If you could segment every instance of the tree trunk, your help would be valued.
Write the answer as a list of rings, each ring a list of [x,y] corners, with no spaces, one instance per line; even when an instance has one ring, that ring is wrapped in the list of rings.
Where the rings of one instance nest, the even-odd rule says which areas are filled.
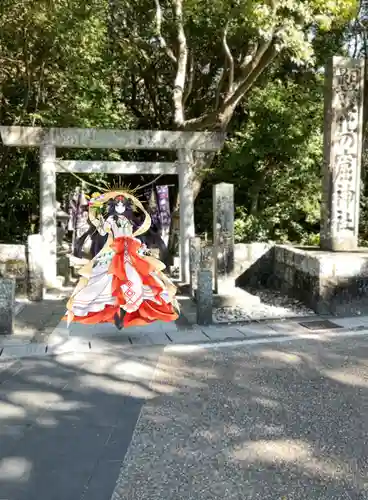
[[[195,201],[201,189],[203,181],[211,167],[215,154],[216,153],[196,153],[193,170],[193,200]],[[178,244],[175,236],[180,230],[180,207],[179,192],[178,190],[172,212],[170,232],[169,249],[170,254],[173,255]]]

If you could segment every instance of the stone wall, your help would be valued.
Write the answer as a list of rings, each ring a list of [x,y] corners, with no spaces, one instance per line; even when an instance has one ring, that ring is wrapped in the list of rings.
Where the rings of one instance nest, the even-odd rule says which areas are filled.
[[[319,314],[345,315],[368,314],[368,252],[363,251],[343,253],[327,252],[317,249],[297,248],[289,246],[275,245],[274,252],[274,261],[272,286],[280,290],[284,293],[300,300]]]
[[[319,282],[320,262],[316,254],[305,250],[285,245],[275,245],[274,250],[273,272],[270,282],[271,287],[277,289],[290,296],[299,299],[306,305],[314,310],[318,309],[319,297]]]
[[[16,244],[0,244],[0,277],[15,278],[16,282],[16,296],[25,296],[27,292],[27,272],[26,249],[26,245]]]
[[[267,286],[269,279],[272,274],[273,264],[273,252],[274,244],[270,243],[257,243],[242,244],[242,243],[235,244],[235,260],[234,272],[236,277],[236,285],[240,287],[248,285],[254,287],[263,286]]]
[[[317,248],[300,248],[286,245],[254,243],[250,244],[238,244],[235,248],[235,259],[238,276],[235,283],[241,287],[249,286],[257,288],[262,287],[278,290],[283,293],[299,300],[319,314],[334,315],[343,315],[368,314],[368,251],[361,250],[356,252],[330,252],[321,250]]]

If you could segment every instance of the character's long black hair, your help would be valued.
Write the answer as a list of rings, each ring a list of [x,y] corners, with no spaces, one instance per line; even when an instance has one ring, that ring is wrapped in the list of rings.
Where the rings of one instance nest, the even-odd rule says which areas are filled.
[[[83,246],[87,238],[90,237],[92,242],[90,252],[93,259],[101,250],[105,244],[108,238],[108,235],[100,235],[95,226],[89,221],[89,228],[75,243],[73,251],[73,255],[79,258],[83,258],[83,251],[82,253]],[[123,201],[126,207],[126,209],[123,215],[133,224],[133,232],[141,225],[142,221],[140,216],[134,214],[131,201],[127,199],[122,199],[122,197],[118,197],[114,199],[112,198],[108,201],[107,208],[107,217],[111,216],[118,219],[118,215],[115,209],[116,205],[119,201]]]

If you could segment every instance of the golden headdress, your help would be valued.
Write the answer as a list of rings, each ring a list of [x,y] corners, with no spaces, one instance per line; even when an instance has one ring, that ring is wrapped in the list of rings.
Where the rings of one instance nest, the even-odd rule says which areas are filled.
[[[105,191],[102,193],[93,193],[89,201],[90,208],[101,207],[105,204],[109,202],[109,200],[114,199],[121,196],[124,199],[130,200],[133,205],[143,212],[145,217],[143,222],[141,226],[133,233],[133,236],[137,236],[145,233],[150,228],[151,224],[151,217],[145,209],[140,201],[133,195],[133,191],[122,189],[115,189],[117,190]]]

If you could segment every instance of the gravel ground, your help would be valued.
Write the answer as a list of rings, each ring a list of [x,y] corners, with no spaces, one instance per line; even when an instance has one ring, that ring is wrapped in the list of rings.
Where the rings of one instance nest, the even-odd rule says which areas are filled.
[[[302,317],[311,315],[315,315],[315,312],[307,307],[299,301],[286,296],[277,291],[253,289],[249,287],[246,291],[260,298],[260,304],[244,304],[243,306],[227,307],[218,308],[214,310],[214,320],[217,322],[225,322],[248,321],[271,319],[281,319],[300,316]]]
[[[368,500],[367,466],[368,446],[368,418],[366,409],[368,399],[368,338],[348,338],[327,342],[303,341],[290,344],[272,344],[194,351],[190,353],[166,353],[161,358],[150,387],[155,396],[148,398],[139,418],[132,441],[126,455],[112,500]]]

